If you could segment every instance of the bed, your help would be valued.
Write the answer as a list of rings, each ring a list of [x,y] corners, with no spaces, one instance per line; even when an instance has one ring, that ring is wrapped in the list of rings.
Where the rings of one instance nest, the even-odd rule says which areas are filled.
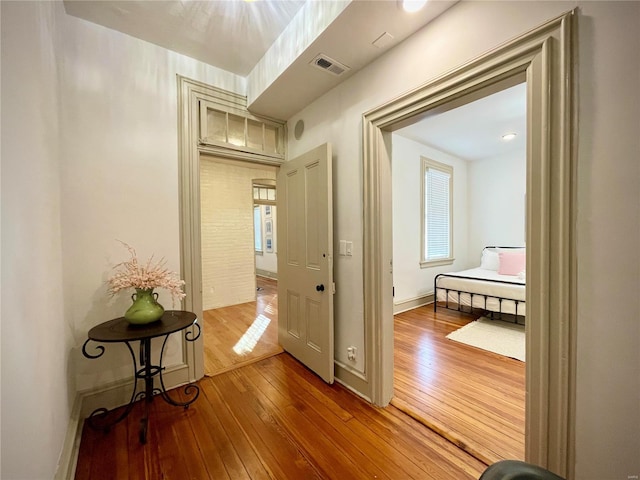
[[[508,315],[515,321],[523,324],[526,312],[525,262],[526,254],[523,247],[500,247],[490,246],[483,249],[480,267],[462,271],[439,274],[434,278],[434,313],[439,306],[459,311],[470,312],[477,310],[483,310],[489,312],[493,318],[496,314],[501,318]]]

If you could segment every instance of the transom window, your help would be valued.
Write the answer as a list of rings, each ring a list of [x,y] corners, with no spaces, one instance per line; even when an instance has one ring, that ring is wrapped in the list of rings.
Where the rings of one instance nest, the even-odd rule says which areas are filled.
[[[276,199],[276,190],[275,186],[271,185],[263,185],[254,183],[253,190],[253,195],[254,203],[258,204],[271,205],[275,205]]]
[[[453,232],[452,228],[453,222],[453,167],[427,158],[422,157],[422,226],[421,266],[426,267],[449,264],[453,263]]]

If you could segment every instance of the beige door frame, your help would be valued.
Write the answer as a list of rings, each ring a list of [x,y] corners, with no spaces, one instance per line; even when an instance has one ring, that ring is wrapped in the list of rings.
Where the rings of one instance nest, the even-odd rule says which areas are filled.
[[[363,118],[364,220],[364,292],[367,358],[365,367],[369,375],[370,398],[378,405],[386,405],[393,396],[393,331],[391,193],[391,131],[409,123],[419,115],[454,102],[465,103],[480,92],[527,80],[527,274],[526,459],[568,478],[573,476],[574,454],[576,296],[575,223],[575,151],[576,139],[574,42],[572,26],[576,12],[568,12],[530,32],[404,95],[365,113]]]
[[[202,319],[202,286],[200,180],[200,154],[204,153],[224,158],[277,166],[281,165],[285,159],[207,144],[200,139],[200,123],[201,117],[200,102],[207,102],[231,111],[246,112],[246,97],[230,92],[181,76],[177,74],[178,96],[178,146],[180,233],[180,243],[181,277],[185,282],[185,296],[183,308],[196,314],[198,319]],[[194,381],[204,377],[204,360],[203,335],[193,342],[182,340],[184,364],[188,367],[189,380]]]

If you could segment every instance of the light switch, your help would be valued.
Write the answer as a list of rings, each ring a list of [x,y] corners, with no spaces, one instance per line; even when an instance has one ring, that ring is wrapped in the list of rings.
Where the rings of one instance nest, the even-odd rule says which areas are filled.
[[[353,242],[349,241],[344,243],[346,243],[346,256],[352,256],[353,250]]]
[[[339,243],[339,255],[342,256],[346,256],[347,254],[347,242],[344,240],[340,240]]]

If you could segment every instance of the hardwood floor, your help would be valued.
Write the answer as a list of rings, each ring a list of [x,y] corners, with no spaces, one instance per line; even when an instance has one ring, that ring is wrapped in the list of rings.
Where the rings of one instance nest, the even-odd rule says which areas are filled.
[[[216,375],[254,362],[282,352],[277,339],[277,317],[278,313],[277,298],[277,281],[264,277],[257,276],[257,301],[205,311],[203,315],[205,374],[209,376]]]
[[[391,405],[384,409],[374,407],[338,384],[328,385],[287,354],[282,354],[200,381],[201,395],[188,410],[170,406],[159,398],[153,401],[146,446],[138,444],[138,429],[143,405],[136,405],[130,416],[105,434],[86,427],[83,432],[75,479],[126,479],[293,479],[477,479],[486,466]]]
[[[524,459],[525,363],[445,339],[446,335],[476,318],[440,308],[435,315],[431,304],[395,316],[394,397],[392,404],[403,411],[409,413],[479,459],[488,464],[503,459]]]
[[[430,305],[395,316],[395,397],[388,408],[375,408],[340,385],[328,385],[286,353],[277,354],[277,332],[272,321],[252,352],[238,355],[232,348],[258,317],[277,315],[275,282],[264,285],[257,302],[205,312],[205,347],[217,352],[212,358],[214,376],[200,380],[201,397],[187,410],[170,406],[159,397],[152,402],[147,445],[137,443],[143,404],[139,402],[128,417],[106,434],[84,426],[75,479],[341,479],[345,478],[416,479],[475,479],[492,462],[505,458],[520,459],[524,457],[524,363],[445,339],[446,334],[475,319],[471,316],[441,309],[435,315]],[[271,347],[259,346],[265,338]],[[171,393],[182,396],[180,388]],[[260,354],[269,358],[256,361]]]

